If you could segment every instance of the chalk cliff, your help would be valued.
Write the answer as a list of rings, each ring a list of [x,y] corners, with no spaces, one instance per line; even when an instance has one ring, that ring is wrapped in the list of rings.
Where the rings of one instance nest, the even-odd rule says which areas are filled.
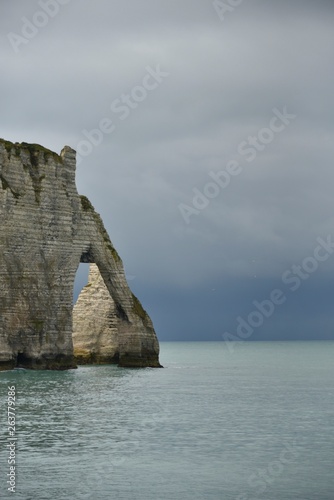
[[[75,276],[80,262],[95,263],[114,304],[110,322],[117,331],[117,348],[112,358],[122,366],[159,366],[159,346],[151,320],[129,288],[126,280],[122,262],[105,229],[102,221],[87,198],[78,195],[75,182],[76,163],[74,150],[65,146],[60,155],[38,145],[11,143],[0,139],[0,370],[18,366],[43,369],[64,369],[76,367],[77,361],[99,362],[100,358],[94,356],[98,340],[91,354],[87,348],[76,359],[73,351],[72,328],[72,301]]]
[[[106,362],[118,362],[119,345],[118,332],[119,321],[115,304],[110,294],[96,265],[90,263],[90,269],[88,283],[83,289],[78,298],[73,310],[73,336],[74,354],[79,362],[83,363],[92,361],[101,363]]]

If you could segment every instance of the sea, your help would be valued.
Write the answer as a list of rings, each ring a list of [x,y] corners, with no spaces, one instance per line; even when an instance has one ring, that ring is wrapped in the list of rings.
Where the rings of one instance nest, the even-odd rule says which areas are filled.
[[[161,342],[161,359],[164,369],[127,369],[114,366],[86,366],[70,371],[33,371],[19,369],[0,373],[0,438],[0,499],[31,500],[196,500],[334,500],[334,342],[319,342],[249,342],[228,344],[224,342]],[[12,427],[8,427],[8,406],[10,413]],[[9,394],[15,393],[15,406]]]

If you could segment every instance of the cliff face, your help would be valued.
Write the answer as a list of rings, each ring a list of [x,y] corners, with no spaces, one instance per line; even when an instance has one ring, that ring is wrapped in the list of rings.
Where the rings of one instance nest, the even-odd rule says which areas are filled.
[[[122,262],[110,240],[102,221],[87,198],[78,195],[75,183],[75,151],[68,147],[63,148],[60,156],[38,145],[14,144],[0,140],[0,370],[19,366],[44,369],[63,369],[76,367],[76,360],[73,353],[72,328],[72,301],[75,276],[80,262],[96,263],[108,291],[114,302],[115,323],[117,327],[119,364],[123,366],[159,366],[158,355],[158,342],[150,319],[130,290],[126,281]]]

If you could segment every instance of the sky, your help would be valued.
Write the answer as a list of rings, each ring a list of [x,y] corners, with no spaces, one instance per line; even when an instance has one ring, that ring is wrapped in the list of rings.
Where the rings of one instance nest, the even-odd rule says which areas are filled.
[[[129,284],[151,316],[160,341],[189,340],[241,341],[250,340],[334,340],[334,182],[333,159],[334,1],[317,0],[140,0],[19,0],[1,3],[0,30],[0,53],[2,64],[0,137],[11,141],[37,143],[59,153],[66,144],[78,152],[77,181],[79,193],[87,196],[102,217],[112,241],[123,259]],[[86,279],[81,265],[75,295]]]

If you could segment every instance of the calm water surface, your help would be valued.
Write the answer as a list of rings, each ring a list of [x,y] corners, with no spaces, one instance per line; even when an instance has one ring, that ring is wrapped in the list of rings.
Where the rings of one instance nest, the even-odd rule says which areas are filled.
[[[1,433],[0,468],[0,498],[27,500],[109,499],[128,500],[334,500],[334,342],[247,342],[236,346],[232,354],[221,341],[204,343],[161,343],[161,361],[165,369],[128,370],[113,366],[85,367],[65,372],[37,372],[21,370],[0,373],[0,429]],[[17,461],[16,494],[7,492],[8,454],[6,447],[8,435],[6,402],[8,385],[16,385],[16,410]]]

